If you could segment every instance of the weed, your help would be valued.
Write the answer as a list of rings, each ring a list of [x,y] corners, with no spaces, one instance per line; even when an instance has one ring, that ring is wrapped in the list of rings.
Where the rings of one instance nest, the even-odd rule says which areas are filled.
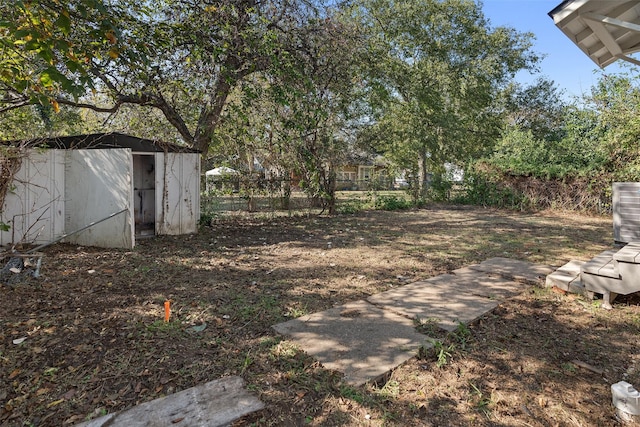
[[[240,374],[244,374],[249,367],[253,364],[254,360],[251,356],[249,351],[247,351],[247,352],[242,363],[242,366]]]
[[[340,395],[345,398],[353,400],[359,404],[363,404],[366,399],[363,393],[355,388],[348,385],[342,385],[340,388]]]
[[[272,337],[266,336],[268,337],[262,337],[260,340],[259,345],[261,349],[271,348],[281,342],[281,338]]]
[[[420,319],[417,315],[413,320],[414,327],[418,333],[422,333],[429,336],[438,336],[441,331],[438,325],[438,320],[434,318]]]
[[[308,311],[306,303],[303,307],[290,307],[285,314],[286,317],[297,318],[305,315],[308,314]]]
[[[537,299],[545,299],[551,292],[551,288],[547,288],[539,286],[532,286],[531,289],[530,293]]]
[[[387,399],[391,398],[395,398],[399,396],[400,390],[400,385],[398,381],[394,380],[389,380],[380,388],[375,392],[379,395]]]
[[[47,369],[46,369],[43,374],[46,376],[49,376],[54,377],[58,371],[59,369],[60,368],[52,367]]]
[[[447,364],[452,355],[456,348],[454,344],[452,344],[445,346],[442,341],[433,339],[435,340],[431,340],[432,344],[433,344],[432,351],[435,356],[436,360],[436,367],[441,368]]]
[[[490,417],[492,409],[495,405],[493,401],[492,397],[486,397],[478,387],[472,383],[468,383],[472,388],[472,394],[474,394],[478,397],[475,405],[477,410],[483,414],[488,418]]]
[[[459,345],[462,350],[466,349],[466,347],[469,337],[470,339],[471,332],[467,325],[459,321],[455,330],[452,335]]]
[[[338,214],[354,214],[359,212],[365,209],[366,207],[364,202],[360,200],[349,200],[338,204],[337,209]]]
[[[281,358],[293,358],[300,351],[292,342],[288,341],[279,341],[276,345],[272,346],[270,354],[272,359]]]

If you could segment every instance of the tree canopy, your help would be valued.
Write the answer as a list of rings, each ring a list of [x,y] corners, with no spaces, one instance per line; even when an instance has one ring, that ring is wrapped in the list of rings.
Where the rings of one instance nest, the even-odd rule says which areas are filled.
[[[231,153],[249,166],[256,155],[284,174],[298,174],[309,193],[325,201],[330,210],[335,188],[335,169],[349,151],[358,145],[386,156],[391,166],[417,177],[422,192],[429,172],[442,173],[446,163],[462,164],[491,150],[507,117],[504,96],[517,71],[534,70],[539,56],[531,51],[532,36],[507,27],[493,27],[482,13],[480,4],[472,0],[405,0],[398,2],[367,0],[329,3],[275,0],[160,0],[152,3],[129,0],[44,0],[39,2],[0,0],[2,45],[0,53],[0,120],[17,123],[25,117],[15,111],[31,107],[31,117],[41,118],[51,131],[68,132],[83,126],[48,123],[51,113],[79,107],[94,113],[73,116],[93,131],[105,123],[112,129],[146,133],[176,140],[216,157]]]

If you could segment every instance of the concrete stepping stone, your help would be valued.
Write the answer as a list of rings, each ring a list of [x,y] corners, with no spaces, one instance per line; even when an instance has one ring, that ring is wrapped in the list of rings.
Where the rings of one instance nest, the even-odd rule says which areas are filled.
[[[159,427],[208,426],[212,427],[227,426],[245,415],[264,408],[264,404],[257,398],[244,389],[244,382],[241,377],[233,376],[213,381],[144,403],[127,410],[105,416],[79,424],[78,427]]]
[[[487,273],[498,274],[508,278],[512,278],[515,280],[524,281],[533,284],[537,284],[544,280],[547,275],[551,273],[556,269],[552,266],[536,264],[526,261],[517,260],[508,258],[496,257],[484,261],[476,265],[469,266],[469,268]]]
[[[394,312],[411,319],[433,319],[440,328],[449,331],[455,330],[459,323],[467,324],[484,314],[492,310],[498,305],[498,301],[492,300],[484,296],[475,294],[470,291],[478,285],[455,275],[446,274],[426,280],[414,283],[371,296],[367,300],[372,304]]]
[[[483,296],[492,299],[496,299],[503,300],[519,294],[526,289],[522,284],[498,274],[491,274],[476,270],[469,267],[465,267],[452,271],[456,278],[456,280],[468,286],[468,292],[479,296]]]
[[[374,306],[364,301],[356,301],[321,312],[305,316],[272,326],[279,333],[286,336],[302,349],[322,363],[325,368],[339,371],[345,374],[345,382],[352,385],[361,385],[369,381],[374,381],[416,355],[419,346],[431,347],[426,336],[416,331],[412,320]]]

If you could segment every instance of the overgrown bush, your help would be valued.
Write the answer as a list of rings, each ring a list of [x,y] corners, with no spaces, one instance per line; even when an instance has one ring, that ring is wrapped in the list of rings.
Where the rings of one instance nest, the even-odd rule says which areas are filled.
[[[437,202],[445,202],[450,200],[451,191],[453,184],[452,180],[442,174],[435,174],[432,179],[427,192],[427,198],[432,201]]]
[[[464,190],[456,202],[486,206],[523,210],[557,209],[583,211],[598,213],[607,213],[611,211],[611,185],[613,178],[610,174],[598,174],[591,177],[567,176],[560,178],[519,175],[500,170],[494,166],[483,162],[477,162],[466,172],[464,182]]]
[[[404,197],[399,197],[395,195],[381,195],[376,198],[375,205],[375,209],[386,210],[388,211],[408,209],[412,206],[411,202],[407,201]]]

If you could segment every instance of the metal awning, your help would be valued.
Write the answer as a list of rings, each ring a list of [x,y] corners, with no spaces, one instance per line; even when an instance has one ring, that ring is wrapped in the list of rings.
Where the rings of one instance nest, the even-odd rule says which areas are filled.
[[[559,28],[586,54],[602,69],[619,59],[621,59],[640,66],[640,61],[629,55],[640,51],[640,0],[565,0],[548,14]]]

